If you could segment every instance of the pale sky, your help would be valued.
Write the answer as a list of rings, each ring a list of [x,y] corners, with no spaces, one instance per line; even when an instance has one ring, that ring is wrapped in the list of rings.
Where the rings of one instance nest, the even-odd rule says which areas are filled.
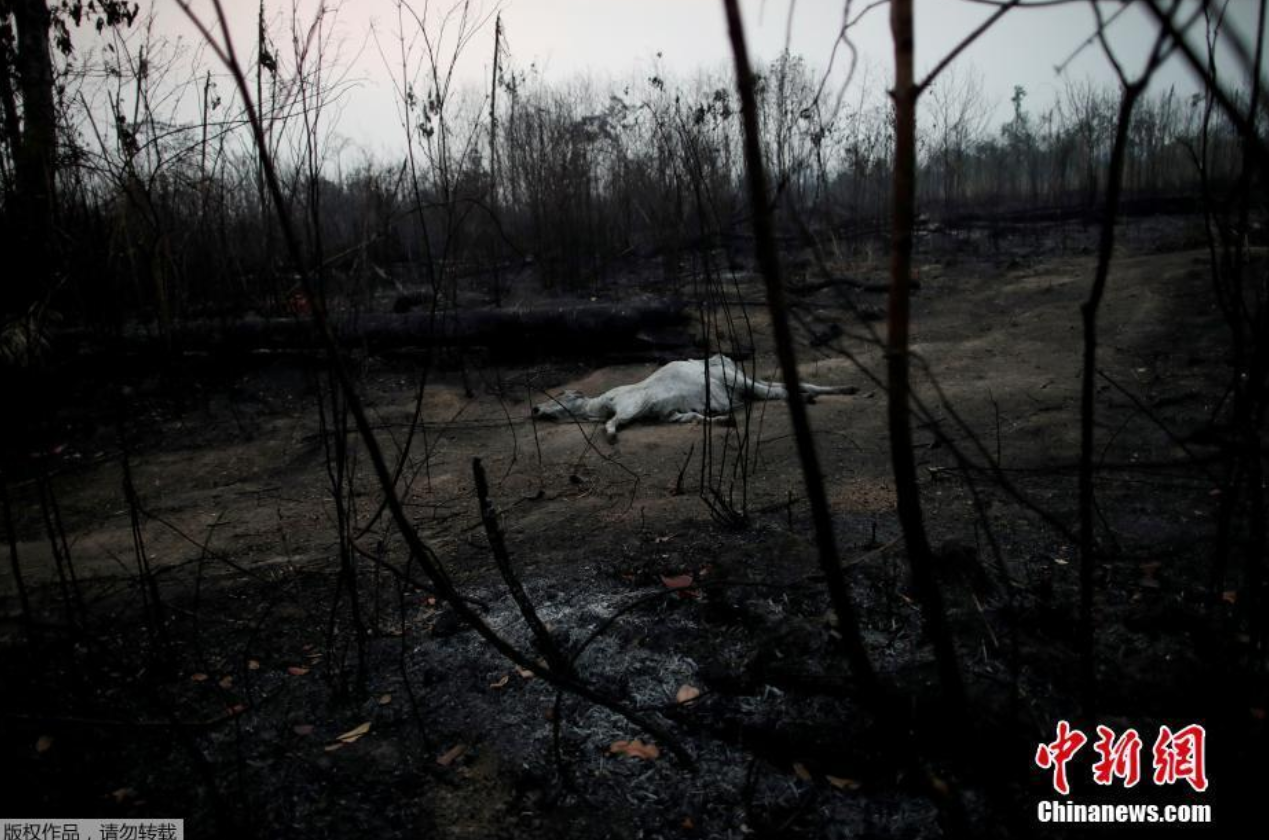
[[[721,0],[502,0],[474,0],[487,13],[501,7],[506,37],[517,67],[536,63],[547,79],[562,82],[585,74],[601,84],[609,79],[616,83],[649,75],[659,52],[661,65],[670,74],[688,78],[699,69],[726,69],[731,61]],[[1095,20],[1087,4],[1011,11],[957,61],[981,73],[989,100],[997,106],[995,124],[1006,118],[1014,84],[1027,87],[1031,109],[1045,108],[1063,81],[1053,70],[1092,34]],[[336,25],[342,59],[353,87],[345,97],[338,130],[353,143],[377,155],[394,154],[401,144],[394,90],[379,49],[396,50],[397,17],[395,0],[327,0],[326,6],[339,5]],[[842,21],[843,0],[801,0],[792,4],[792,29],[787,29],[791,0],[741,0],[752,53],[760,59],[776,57],[786,43],[820,70],[826,68]],[[932,66],[992,11],[990,7],[962,0],[915,0],[918,71]],[[891,63],[887,7],[873,11],[851,32],[874,81],[890,71]],[[1154,34],[1145,12],[1129,8],[1107,31],[1127,68],[1138,68]],[[464,84],[487,89],[492,51],[493,17],[471,42],[458,73]],[[142,10],[154,9],[158,33],[190,39],[195,36],[173,0],[141,0]],[[252,55],[257,0],[225,0],[242,54]],[[1110,68],[1096,43],[1083,51],[1065,70],[1066,75],[1113,84]],[[1255,25],[1255,1],[1230,0],[1235,28],[1248,43]],[[1157,84],[1193,90],[1190,74],[1175,58],[1159,73]],[[296,3],[304,20],[310,20],[322,0],[265,0],[272,16]],[[454,0],[431,0],[431,20]],[[78,42],[91,49],[92,38],[84,32]],[[194,0],[196,8],[210,9],[209,0]],[[414,0],[412,5],[420,14],[428,3]],[[846,67],[845,52],[839,52],[838,69]],[[868,6],[866,0],[855,0],[855,10]]]

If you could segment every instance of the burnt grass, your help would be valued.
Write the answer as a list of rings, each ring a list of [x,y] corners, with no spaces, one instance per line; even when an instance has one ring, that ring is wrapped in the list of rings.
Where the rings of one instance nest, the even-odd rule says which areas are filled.
[[[496,569],[474,496],[471,458],[482,458],[517,573],[555,639],[590,684],[663,721],[696,764],[686,768],[663,742],[652,760],[610,752],[615,741],[656,740],[616,714],[565,694],[505,661],[423,585],[401,585],[374,557],[421,577],[379,506],[364,453],[352,443],[357,600],[366,636],[355,638],[324,445],[330,438],[316,408],[329,382],[315,358],[285,354],[65,360],[26,384],[50,407],[33,412],[8,482],[17,546],[36,621],[23,625],[10,566],[0,576],[1,813],[14,816],[178,816],[192,837],[939,837],[939,814],[891,736],[862,704],[841,652],[816,555],[785,409],[759,404],[734,427],[633,426],[612,446],[591,426],[530,424],[528,407],[547,389],[576,386],[591,393],[645,376],[656,365],[597,357],[580,347],[576,355],[493,360],[476,348],[432,364],[403,486],[409,516],[489,625],[536,658],[534,642]],[[915,428],[924,508],[971,702],[969,721],[948,715],[908,576],[889,474],[884,392],[839,351],[879,374],[883,361],[844,299],[867,316],[884,306],[884,257],[842,265],[838,281],[821,283],[805,254],[789,253],[806,378],[859,385],[856,397],[823,397],[810,407],[840,545],[868,650],[895,703],[909,711],[927,770],[958,797],[980,836],[1083,836],[1079,829],[1037,823],[1035,803],[1055,796],[1032,758],[1060,719],[1077,720],[1077,550],[1050,520],[1075,529],[1080,307],[1092,276],[1091,230],[1038,228],[1002,241],[931,234],[920,245],[914,347],[939,381],[916,377],[927,415]],[[1219,837],[1243,836],[1266,788],[1264,652],[1251,651],[1237,601],[1247,534],[1235,528],[1229,592],[1218,607],[1206,596],[1221,472],[1221,430],[1210,422],[1227,385],[1229,348],[1192,218],[1135,221],[1124,230],[1102,313],[1098,429],[1098,722],[1143,732],[1145,766],[1158,725],[1205,724],[1211,789],[1094,787],[1088,748],[1071,764],[1075,801],[1210,803]],[[363,394],[390,455],[408,434],[422,367],[419,353],[358,355]],[[58,518],[77,581],[63,588],[45,523]],[[710,513],[700,487],[717,487],[748,515],[742,527]],[[760,371],[775,373],[764,311],[748,306]],[[734,483],[738,435],[751,438],[747,483]],[[982,464],[980,446],[1002,462],[1001,476],[966,468],[958,452]],[[761,301],[760,281],[741,267],[735,291]],[[137,530],[123,485],[125,451],[136,495]],[[701,691],[690,704],[675,701],[683,685]],[[138,545],[150,566],[150,581],[138,575]],[[1202,828],[1185,825],[1168,836],[1200,836]]]

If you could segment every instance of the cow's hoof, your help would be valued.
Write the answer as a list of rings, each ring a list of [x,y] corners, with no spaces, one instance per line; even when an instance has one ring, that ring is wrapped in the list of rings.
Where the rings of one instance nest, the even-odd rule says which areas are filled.
[[[613,432],[606,432],[606,437],[607,441],[610,445],[614,445],[618,442],[618,437],[617,433]]]
[[[729,414],[722,417],[721,424],[725,427],[729,427],[733,428],[737,426],[737,421],[734,414]]]

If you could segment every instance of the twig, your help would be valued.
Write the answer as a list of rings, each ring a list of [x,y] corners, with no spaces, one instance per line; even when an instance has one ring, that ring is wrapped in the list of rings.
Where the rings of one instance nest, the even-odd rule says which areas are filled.
[[[552,668],[562,673],[572,673],[571,664],[561,653],[555,640],[537,613],[536,609],[515,572],[496,511],[489,497],[488,482],[480,457],[476,457],[471,460],[481,519],[485,529],[496,564],[506,586],[537,642],[538,646]]]

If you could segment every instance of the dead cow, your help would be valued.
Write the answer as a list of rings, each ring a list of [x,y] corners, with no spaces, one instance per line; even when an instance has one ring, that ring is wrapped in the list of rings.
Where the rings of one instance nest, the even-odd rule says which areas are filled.
[[[540,419],[568,419],[604,422],[609,442],[615,442],[619,428],[636,420],[668,422],[692,422],[730,415],[740,400],[746,398],[776,400],[787,399],[788,393],[784,386],[751,378],[731,359],[720,354],[706,360],[686,360],[670,362],[639,383],[618,386],[592,399],[575,390],[567,390],[532,409],[532,417]],[[852,386],[824,386],[802,383],[800,387],[803,394],[810,397],[826,394],[854,394],[858,389]]]

